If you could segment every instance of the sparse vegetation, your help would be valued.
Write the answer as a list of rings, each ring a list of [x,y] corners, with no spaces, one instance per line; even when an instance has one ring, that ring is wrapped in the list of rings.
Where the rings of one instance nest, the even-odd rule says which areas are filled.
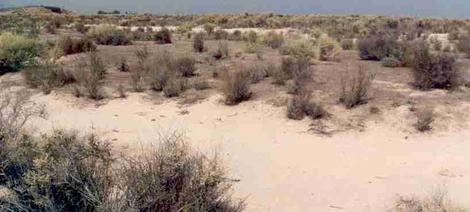
[[[180,74],[184,77],[190,77],[194,75],[194,73],[196,70],[195,64],[196,62],[194,58],[187,56],[182,56],[175,58],[173,64],[175,71]]]
[[[446,190],[441,189],[433,192],[430,196],[425,198],[409,197],[399,196],[395,203],[393,207],[390,211],[395,212],[463,212],[467,211],[465,208],[457,206],[456,204],[452,202],[448,199]]]
[[[317,119],[322,118],[327,116],[328,114],[321,105],[311,100],[311,98],[310,93],[306,92],[303,92],[305,93],[294,95],[292,98],[289,102],[287,108],[287,117],[290,119],[298,120],[302,120],[305,116],[309,116],[313,119]]]
[[[265,36],[264,37],[264,43],[268,46],[274,49],[278,49],[279,48],[284,44],[284,40],[285,40],[283,35],[282,34],[271,31]]]
[[[224,59],[230,56],[229,55],[230,49],[229,51],[228,43],[222,41],[218,43],[217,48],[213,53],[213,57],[217,60]]]

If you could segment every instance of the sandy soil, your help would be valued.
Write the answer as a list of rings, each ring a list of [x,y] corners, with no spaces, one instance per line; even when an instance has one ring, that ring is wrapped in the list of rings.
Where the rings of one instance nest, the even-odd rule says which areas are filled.
[[[433,190],[436,186],[445,185],[450,192],[450,197],[460,204],[465,202],[470,193],[470,129],[464,127],[426,134],[419,134],[411,130],[412,116],[406,106],[401,106],[388,113],[367,121],[363,131],[352,130],[336,133],[331,136],[323,136],[310,131],[312,120],[294,121],[285,118],[285,107],[274,107],[262,101],[250,101],[231,108],[220,103],[221,96],[215,95],[198,104],[183,107],[171,100],[160,103],[156,103],[142,94],[132,94],[126,99],[115,99],[98,106],[92,103],[78,102],[74,97],[55,94],[47,95],[37,94],[32,98],[36,102],[45,104],[50,114],[47,120],[34,120],[37,132],[45,132],[53,129],[72,128],[82,132],[95,132],[112,142],[116,148],[131,152],[136,152],[157,140],[159,134],[176,130],[185,134],[192,145],[201,150],[210,152],[216,149],[224,154],[226,163],[232,176],[241,180],[236,186],[236,195],[247,199],[248,211],[381,211],[389,208],[398,194],[406,195],[410,194],[425,195]],[[468,111],[470,104],[463,104],[455,107]]]

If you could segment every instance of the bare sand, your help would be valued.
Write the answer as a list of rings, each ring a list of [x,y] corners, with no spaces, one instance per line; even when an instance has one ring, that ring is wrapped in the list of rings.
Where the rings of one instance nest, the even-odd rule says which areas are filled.
[[[182,107],[173,100],[166,100],[158,103],[141,94],[130,93],[128,98],[109,100],[98,106],[94,103],[77,101],[72,95],[54,94],[46,96],[39,94],[33,96],[33,101],[45,104],[49,114],[48,120],[34,120],[33,124],[38,132],[46,132],[52,129],[72,128],[82,132],[95,132],[112,143],[116,148],[135,153],[157,140],[158,134],[174,131],[183,132],[194,147],[205,152],[210,152],[216,149],[223,154],[231,176],[240,180],[235,187],[236,196],[246,198],[248,211],[383,211],[390,207],[397,195],[426,195],[439,186],[445,186],[449,191],[449,197],[464,206],[470,206],[467,199],[470,195],[470,128],[464,127],[441,130],[423,134],[412,131],[413,115],[405,108],[399,107],[366,122],[364,130],[351,130],[335,133],[330,136],[320,135],[310,131],[312,121],[307,119],[300,121],[288,120],[285,116],[285,107],[275,107],[262,101],[249,101],[233,107],[226,106],[220,103],[221,96],[215,95],[198,104]],[[468,112],[470,108],[468,103],[453,106]]]

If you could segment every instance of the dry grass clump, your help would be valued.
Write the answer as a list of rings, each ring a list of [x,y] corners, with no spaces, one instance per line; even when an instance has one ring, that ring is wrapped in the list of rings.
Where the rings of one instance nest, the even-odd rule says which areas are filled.
[[[418,131],[423,132],[428,131],[432,129],[431,125],[434,121],[434,112],[433,108],[427,107],[421,109],[416,111],[417,121],[414,126]]]
[[[121,72],[128,72],[130,71],[130,67],[129,66],[126,58],[125,57],[121,57],[121,58],[118,64],[117,65],[118,70]]]
[[[246,71],[250,73],[251,82],[254,84],[259,82],[263,80],[268,77],[269,77],[270,73],[270,70],[274,68],[274,65],[272,64],[267,64],[259,62],[244,68]]]
[[[289,101],[287,108],[287,117],[290,119],[298,120],[302,120],[305,116],[308,116],[313,119],[319,119],[328,116],[328,114],[323,107],[319,104],[311,100],[311,98],[310,93],[306,92],[304,92],[304,93],[296,95],[294,95],[292,99]]]
[[[131,44],[131,42],[124,32],[111,25],[100,25],[96,27],[91,29],[87,34],[90,38],[94,39],[97,44],[106,45],[115,45],[113,46],[122,45],[127,45]]]
[[[431,53],[428,46],[424,43],[422,43],[416,46],[412,63],[412,69],[414,80],[415,86],[421,89],[441,88],[448,89],[453,88],[459,85],[460,75],[457,67],[456,66],[456,59],[453,55],[446,53]]]
[[[393,68],[400,67],[402,64],[399,60],[394,57],[386,57],[381,60],[382,66],[387,67]]]
[[[389,211],[396,212],[464,212],[469,210],[458,206],[451,202],[447,197],[447,192],[441,189],[432,193],[430,197],[425,198],[407,197],[400,196],[395,202],[394,207]]]
[[[214,30],[213,37],[216,40],[227,40],[229,37],[228,31],[227,33],[226,31],[222,29],[219,29],[215,31]]]
[[[250,73],[246,71],[242,70],[236,70],[230,73],[227,72],[223,77],[224,85],[223,83],[222,91],[225,97],[225,104],[230,105],[235,105],[243,101],[247,100],[251,97],[251,93],[250,88],[251,80]]]
[[[368,99],[368,94],[369,88],[373,80],[374,76],[366,71],[360,66],[359,69],[353,73],[348,73],[341,77],[341,89],[340,93],[339,102],[345,105],[349,109],[362,104],[367,103]]]
[[[193,38],[193,48],[195,52],[204,52],[205,49],[204,44],[204,33],[197,33]]]
[[[17,71],[26,66],[34,62],[35,58],[40,54],[41,48],[38,42],[34,39],[28,38],[24,36],[10,33],[2,33],[0,36],[0,75],[8,71]]]
[[[274,49],[278,49],[279,48],[283,45],[285,40],[283,35],[279,33],[277,33],[273,31],[272,31],[268,33],[262,38],[264,39],[263,42],[268,46]]]
[[[96,50],[96,46],[91,40],[87,38],[73,39],[69,36],[61,36],[55,45],[56,51],[56,56],[58,57],[73,54],[79,53],[83,52],[94,51]]]
[[[163,27],[160,31],[156,32],[154,36],[154,41],[158,44],[168,44],[172,43],[171,32],[168,28]]]

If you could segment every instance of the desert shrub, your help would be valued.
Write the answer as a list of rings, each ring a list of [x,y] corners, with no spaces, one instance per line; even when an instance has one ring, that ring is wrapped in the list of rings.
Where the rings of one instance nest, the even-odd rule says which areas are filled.
[[[358,47],[360,54],[360,58],[364,60],[375,60],[379,61],[386,57],[394,57],[400,60],[404,56],[400,56],[404,53],[404,45],[392,37],[386,36],[372,36],[358,41]]]
[[[284,55],[289,55],[297,57],[312,57],[312,58],[316,56],[315,50],[315,46],[309,41],[307,40],[301,39],[299,40],[289,40],[285,45],[280,48],[280,53]]]
[[[195,52],[203,52],[205,50],[204,45],[204,34],[202,33],[198,33],[194,36],[193,41],[193,48]]]
[[[124,161],[121,174],[123,199],[128,203],[123,211],[175,211],[182,209],[189,211],[222,211],[235,212],[242,211],[244,207],[243,202],[235,200],[230,194],[232,184],[234,181],[227,176],[225,169],[216,155],[212,157],[206,156],[193,150],[184,142],[180,136],[174,135],[160,138],[160,145],[156,148],[145,154],[141,154],[137,157],[128,158]]]
[[[286,80],[294,78],[294,76],[298,73],[304,72],[304,70],[309,68],[310,66],[310,58],[306,57],[294,57],[288,56],[290,57],[283,57],[282,60],[280,70],[286,78]]]
[[[178,96],[187,89],[186,81],[183,79],[179,78],[174,75],[168,79],[163,88],[163,94],[167,97],[176,97]]]
[[[344,74],[341,78],[341,90],[339,99],[340,103],[344,104],[348,108],[352,108],[359,105],[368,102],[368,91],[374,77],[374,75],[370,74],[365,70],[361,67],[358,68],[360,69],[351,74],[349,72],[346,77]]]
[[[127,45],[131,44],[131,42],[124,32],[124,31],[120,30],[113,26],[109,25],[100,25],[94,28],[93,28],[89,31],[87,35],[94,40],[97,44],[106,45],[115,45],[113,46],[122,45]]]
[[[427,107],[416,111],[417,121],[414,126],[418,131],[423,132],[428,131],[432,129],[431,125],[434,121],[434,113],[432,108]]]
[[[260,44],[256,43],[246,43],[243,47],[244,51],[247,53],[251,54],[255,53],[253,54],[259,54],[257,53],[262,52],[262,46]]]
[[[397,59],[393,57],[386,57],[382,59],[381,62],[384,67],[389,67],[393,68],[401,66],[401,62]]]
[[[205,23],[203,27],[207,34],[208,32],[209,36],[210,34],[211,36],[214,31],[216,27],[214,24],[208,23],[206,25]]]
[[[195,65],[196,63],[195,59],[189,56],[179,56],[181,57],[177,57],[174,59],[173,66],[176,72],[180,74],[184,77],[189,77],[193,76],[196,69]]]
[[[9,151],[2,160],[4,166],[5,182],[1,181],[0,185],[7,187],[13,197],[8,199],[0,197],[0,205],[8,211],[73,211],[79,209],[85,211],[98,211],[105,208],[108,204],[112,190],[111,166],[113,161],[109,145],[101,142],[94,136],[80,137],[74,134],[56,130],[51,136],[45,136],[37,141],[27,137],[14,141],[7,141],[7,149],[1,149],[0,151]]]
[[[293,81],[292,85],[289,90],[289,93],[295,94],[299,94],[307,92],[307,87],[308,83],[312,81],[312,68],[310,67],[309,60],[308,58],[296,58],[291,68],[293,72],[292,73]]]
[[[216,50],[213,52],[212,56],[217,60],[224,59],[228,57],[229,57],[229,53],[230,51],[228,45],[228,43],[226,42],[220,41],[222,42],[218,42]]]
[[[79,22],[80,23],[75,23],[74,26],[76,31],[83,34],[87,33],[88,29],[83,23]]]
[[[172,136],[162,137],[158,147],[137,156],[124,156],[117,158],[113,157],[112,149],[110,145],[93,135],[80,136],[75,133],[60,131],[56,131],[50,135],[36,139],[29,136],[20,136],[16,139],[1,137],[0,142],[0,157],[1,161],[0,174],[0,185],[8,190],[8,196],[0,195],[0,210],[5,211],[155,211],[175,211],[184,208],[190,211],[242,211],[244,207],[243,201],[239,201],[231,197],[231,187],[234,181],[229,179],[224,168],[216,155],[209,157],[193,150],[179,136]]]
[[[144,89],[145,83],[145,71],[142,69],[138,69],[138,68],[130,71],[130,83],[132,87],[135,92],[143,92],[145,88]]]
[[[29,86],[33,88],[40,88],[45,94],[49,94],[54,87],[59,87],[64,85],[67,83],[73,82],[73,76],[65,76],[66,74],[62,68],[56,65],[51,62],[45,61],[47,62],[36,64],[25,69],[22,73],[24,79]]]
[[[313,119],[317,119],[322,118],[327,116],[328,114],[321,105],[311,100],[310,95],[306,93],[302,93],[304,94],[294,95],[293,98],[288,102],[287,111],[287,117],[290,119],[298,120],[302,120],[305,116],[309,116]]]
[[[25,37],[21,35],[17,35],[10,33],[2,33],[0,36],[0,74],[4,73],[8,71],[16,71],[33,62],[35,58],[40,54],[41,49],[39,45],[36,40]]]
[[[462,36],[458,41],[456,45],[457,49],[462,53],[465,53],[467,57],[470,57],[470,36]]]
[[[78,82],[84,89],[87,95],[90,99],[99,100],[104,97],[102,91],[103,80],[106,74],[106,68],[100,57],[94,52],[90,52],[87,56],[89,61],[84,61],[78,64],[75,71],[75,78]]]
[[[320,37],[317,42],[317,43],[319,50],[319,59],[323,61],[335,61],[339,60],[338,56],[341,51],[341,47],[337,41],[327,36],[320,36]]]
[[[125,87],[121,84],[120,83],[116,89],[116,93],[118,94],[119,98],[126,98],[127,96]]]
[[[242,34],[240,30],[236,30],[231,34],[229,35],[228,39],[230,40],[237,41],[241,41],[243,39]]]
[[[204,90],[210,88],[210,85],[208,81],[203,79],[202,79],[199,78],[194,81],[193,82],[192,87],[196,89],[197,90]]]
[[[393,208],[389,211],[394,212],[464,212],[468,210],[458,206],[447,198],[447,191],[441,189],[431,193],[430,197],[421,198],[413,197],[409,197],[399,196],[395,202]]]
[[[130,70],[130,68],[125,57],[122,57],[118,64],[117,63],[118,69],[121,72],[129,72]]]
[[[158,91],[162,91],[165,86],[170,79],[171,78],[176,78],[177,71],[176,73],[175,68],[175,67],[174,63],[175,59],[173,55],[166,51],[162,51],[157,53],[154,58],[152,58],[151,68],[149,73],[150,77],[150,86],[153,90]]]
[[[421,89],[439,88],[443,88],[447,89],[455,87],[459,84],[459,73],[457,68],[455,64],[456,60],[455,56],[445,53],[440,53],[434,54],[429,51],[429,47],[424,43],[420,43],[416,48],[412,64],[412,69],[414,80],[415,86]]]
[[[245,70],[250,73],[251,83],[257,83],[268,77],[270,73],[269,72],[271,68],[273,65],[272,64],[256,63],[245,68]]]
[[[343,50],[350,50],[354,49],[354,40],[352,39],[345,39],[341,40],[340,44]]]
[[[161,31],[156,32],[154,36],[154,41],[158,44],[167,44],[172,43],[171,33],[169,29],[164,27],[160,30]]]
[[[224,77],[224,82],[222,90],[225,97],[225,103],[228,105],[234,105],[246,100],[248,100],[251,96],[250,86],[251,82],[250,73],[245,71],[237,70],[232,73],[226,73]]]
[[[219,30],[216,30],[213,34],[214,39],[217,40],[224,40],[228,39],[229,35],[227,31],[226,33],[226,31],[222,29],[217,29]]]
[[[271,31],[272,32],[267,33],[264,37],[264,43],[268,46],[274,49],[277,49],[281,47],[284,43],[284,37],[282,34]]]
[[[96,50],[96,46],[91,40],[87,38],[73,39],[69,36],[61,36],[57,42],[56,43],[57,55],[55,56],[62,56],[79,53],[83,52],[94,51]]]
[[[258,34],[254,31],[249,31],[246,35],[245,40],[250,43],[257,43],[258,39]]]

